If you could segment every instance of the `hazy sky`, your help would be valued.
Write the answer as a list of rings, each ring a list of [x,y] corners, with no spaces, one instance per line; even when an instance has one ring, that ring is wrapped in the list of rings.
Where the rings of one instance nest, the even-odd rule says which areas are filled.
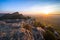
[[[60,0],[0,0],[0,12],[3,11],[11,11],[9,12],[14,11],[19,11],[32,12],[42,12],[43,11],[44,13],[45,10],[48,11],[46,10],[51,11],[60,11]]]

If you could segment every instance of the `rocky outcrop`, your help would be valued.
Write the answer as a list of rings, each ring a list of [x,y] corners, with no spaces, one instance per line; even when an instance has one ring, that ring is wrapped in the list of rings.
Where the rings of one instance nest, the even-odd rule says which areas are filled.
[[[60,40],[60,35],[59,34],[54,28],[50,27],[46,27],[42,24],[39,23],[41,22],[36,22],[35,19],[32,19],[28,17],[28,19],[27,20],[21,19],[15,19],[11,20],[12,19],[8,19],[5,21],[6,20],[0,21],[0,40]],[[25,17],[22,15],[20,16],[21,15],[17,12],[14,12],[16,13],[6,15],[2,18],[12,18],[10,17],[15,18],[17,18],[21,17],[22,19],[22,16]],[[15,16],[16,16],[17,17],[15,17]],[[6,23],[6,21],[7,21],[7,22]],[[9,23],[8,24],[8,22],[9,22]]]
[[[32,31],[33,37],[34,35],[34,40],[45,40],[43,36],[42,31],[38,30],[37,28],[33,28]]]
[[[29,25],[24,27],[20,27],[20,26],[19,27],[17,23],[10,23],[10,24],[6,23],[5,24],[1,23],[2,25],[0,25],[0,40],[44,40],[44,38],[42,33],[42,31],[39,31],[37,28],[33,28],[33,27],[30,28]],[[25,27],[28,27],[28,28],[25,28]],[[31,32],[30,29],[31,29]],[[13,24],[15,24],[13,25]],[[3,25],[5,25],[3,26]],[[16,25],[17,24],[17,25]]]
[[[17,13],[19,12],[15,12],[11,14],[5,14],[5,15],[0,17],[1,21],[3,19],[24,19],[25,17],[21,14]]]

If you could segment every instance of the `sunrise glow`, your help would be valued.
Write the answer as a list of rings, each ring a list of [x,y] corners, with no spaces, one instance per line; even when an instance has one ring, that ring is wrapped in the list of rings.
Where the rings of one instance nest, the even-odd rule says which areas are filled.
[[[54,8],[51,6],[47,6],[41,11],[45,14],[48,14],[52,12],[53,12]]]
[[[44,14],[48,14],[53,11],[51,11],[51,10],[47,9],[43,11]]]
[[[17,11],[23,14],[29,14],[30,15],[31,14],[31,15],[34,15],[37,14],[38,15],[38,14],[57,14],[57,12],[60,12],[60,9],[59,8],[60,8],[60,5],[59,4],[60,2],[59,1],[56,2],[56,1],[53,2],[53,1],[49,1],[49,0],[48,1],[47,0],[46,1],[45,0],[40,0],[40,1],[39,0],[36,0],[36,1],[29,1],[29,0],[28,1],[14,0],[12,1],[13,0],[3,1],[3,0],[0,0],[0,4],[2,5],[0,6],[0,13],[2,13],[2,12],[15,12]],[[53,13],[54,11],[55,13]],[[60,14],[60,13],[59,14]]]

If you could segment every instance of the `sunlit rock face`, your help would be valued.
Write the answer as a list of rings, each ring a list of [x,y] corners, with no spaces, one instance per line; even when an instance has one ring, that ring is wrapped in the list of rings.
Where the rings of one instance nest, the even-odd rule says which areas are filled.
[[[6,29],[6,32],[2,32],[4,31],[1,32],[0,30],[0,40],[34,40],[34,38],[31,32],[30,31],[23,28],[18,28],[20,29],[16,29],[8,31]]]
[[[34,40],[44,40],[44,38],[41,30],[40,32],[37,28],[33,28],[32,31],[34,38]]]
[[[18,39],[23,40],[34,40],[34,38],[32,34],[29,30],[22,28],[21,28],[18,30],[20,35],[19,36],[20,38]]]
[[[44,38],[43,38],[43,34],[41,33],[42,32],[37,30],[37,28],[33,28],[33,26],[32,26],[32,31],[29,30],[19,26],[18,25],[22,23],[5,23],[5,22],[1,22],[0,24],[2,24],[2,25],[0,25],[0,40],[44,40]],[[22,24],[23,24],[23,23]]]

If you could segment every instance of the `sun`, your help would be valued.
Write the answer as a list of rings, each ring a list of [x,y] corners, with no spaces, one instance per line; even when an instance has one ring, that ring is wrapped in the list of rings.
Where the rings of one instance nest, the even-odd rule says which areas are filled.
[[[49,10],[45,10],[44,12],[43,10],[44,14],[49,14],[51,12]]]
[[[45,14],[50,14],[48,13],[52,12],[52,10],[48,8],[44,9],[43,12]]]
[[[50,14],[53,10],[54,9],[50,6],[47,6],[43,8],[42,12],[45,14]]]
[[[36,13],[37,14],[41,14],[46,15],[52,13],[54,11],[53,7],[48,5],[49,6],[41,6],[43,7],[39,6],[34,6],[30,8],[30,11]]]

